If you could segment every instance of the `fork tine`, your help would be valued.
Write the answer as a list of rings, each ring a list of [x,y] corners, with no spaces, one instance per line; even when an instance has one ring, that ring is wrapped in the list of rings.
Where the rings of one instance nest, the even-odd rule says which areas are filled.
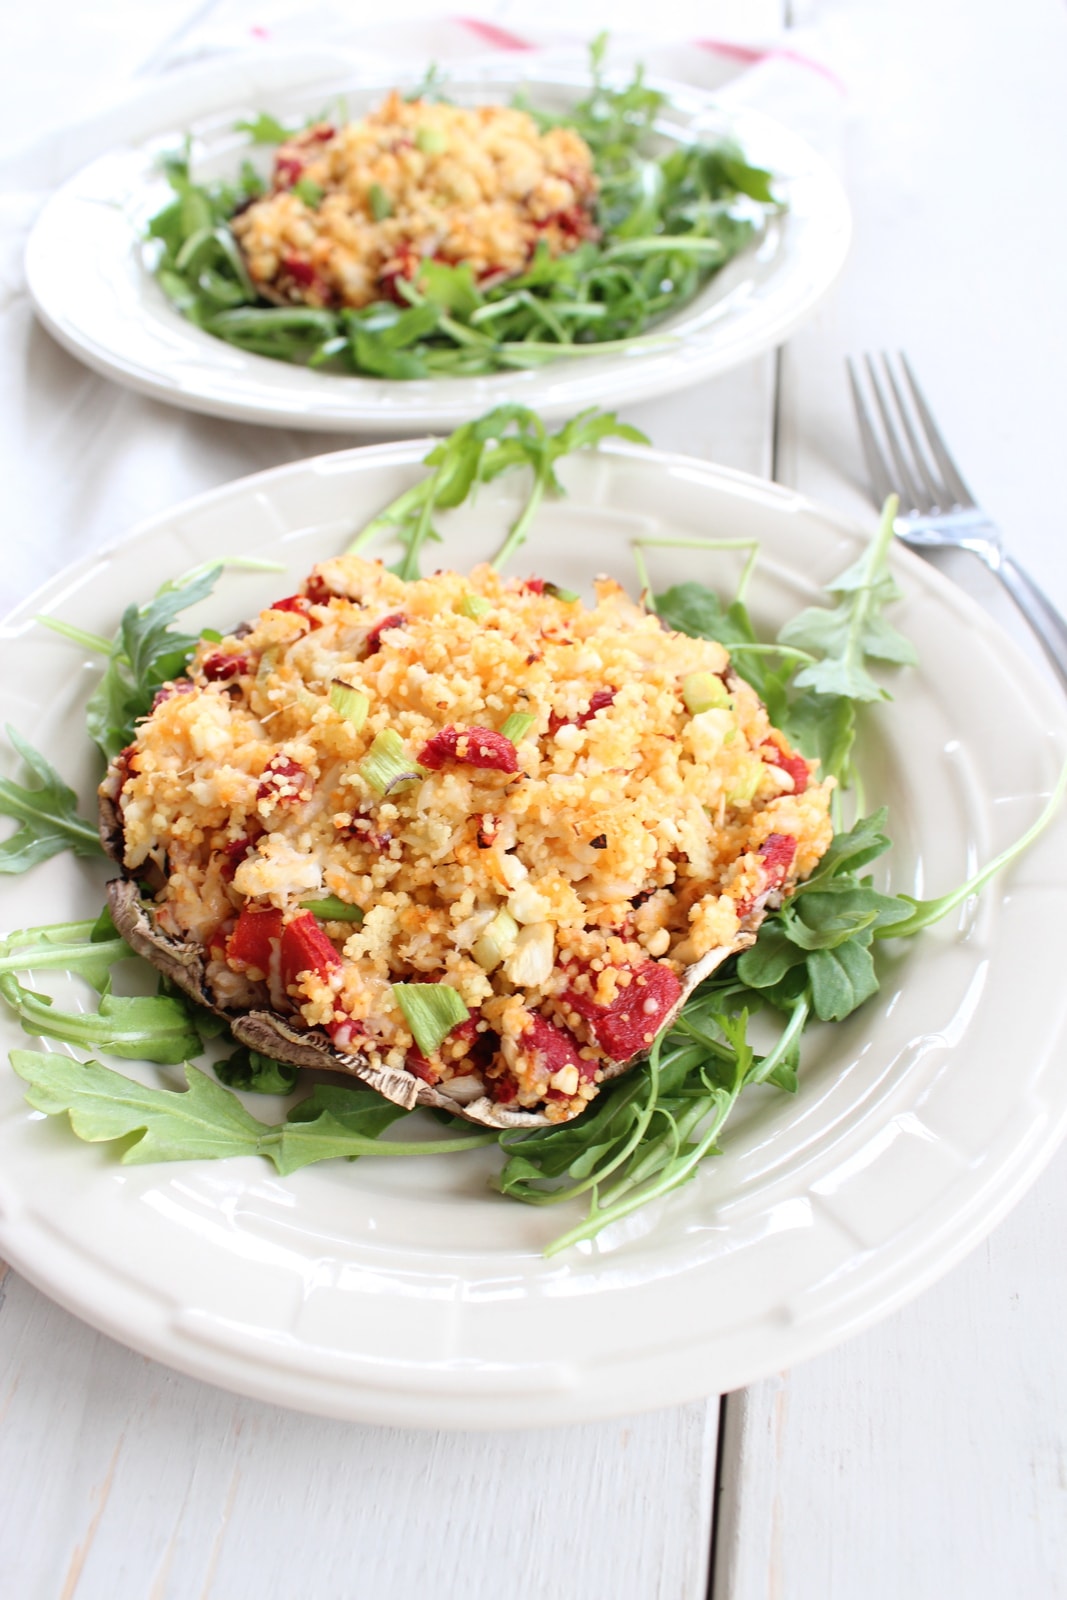
[[[853,359],[849,357],[846,362],[849,376],[856,419],[868,472],[876,499],[883,503],[894,491],[893,480],[876,435],[862,392]]]
[[[931,505],[914,475],[901,447],[899,430],[883,389],[873,357],[868,354],[865,359],[871,384],[879,409],[886,437],[897,472],[902,496],[907,500],[907,509],[925,513],[932,509]]]
[[[944,477],[947,488],[953,497],[955,504],[962,508],[973,507],[975,502],[949,453],[904,353],[900,352],[899,359],[911,390],[916,410],[922,423],[930,450]]]
[[[927,490],[932,506],[943,510],[948,508],[946,487],[937,481],[930,469],[926,453],[913,425],[909,408],[906,403],[895,373],[887,355],[883,351],[882,360],[885,374],[894,396],[899,416],[910,446],[913,460]]]

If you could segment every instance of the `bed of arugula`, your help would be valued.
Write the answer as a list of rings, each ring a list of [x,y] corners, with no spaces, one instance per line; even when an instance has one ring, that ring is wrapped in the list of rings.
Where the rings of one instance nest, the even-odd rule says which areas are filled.
[[[1066,772],[1044,811],[1022,838],[949,895],[926,901],[879,892],[866,870],[889,846],[884,808],[844,825],[841,795],[854,783],[853,746],[859,709],[889,696],[870,672],[872,662],[907,667],[914,652],[884,614],[898,592],[886,565],[895,507],[890,501],[872,545],[828,587],[827,604],[802,610],[771,642],[757,640],[742,594],[728,604],[701,582],[684,582],[645,600],[670,628],[722,642],[786,734],[838,780],[834,841],[814,873],[764,923],[754,946],[730,960],[699,987],[641,1065],[605,1086],[589,1111],[573,1122],[530,1132],[475,1131],[458,1119],[424,1112],[406,1113],[368,1089],[326,1083],[240,1047],[206,1071],[192,1065],[225,1030],[221,1021],[154,974],[155,994],[113,993],[112,974],[125,960],[139,964],[103,911],[99,919],[20,930],[0,941],[0,994],[29,1034],[118,1058],[185,1066],[186,1088],[147,1087],[96,1061],[50,1051],[14,1050],[10,1059],[33,1108],[66,1116],[79,1138],[118,1142],[125,1163],[261,1154],[284,1174],[325,1158],[449,1154],[498,1143],[504,1158],[495,1182],[502,1194],[534,1206],[585,1200],[586,1215],[552,1242],[549,1254],[573,1245],[689,1180],[709,1155],[743,1089],[760,1083],[795,1090],[805,1032],[811,1024],[841,1022],[878,991],[877,943],[913,936],[966,901],[1035,839],[1063,799]],[[527,494],[494,559],[499,566],[524,544],[543,496],[563,493],[555,468],[561,457],[613,436],[644,443],[643,436],[608,413],[586,412],[551,434],[534,412],[507,405],[459,428],[425,457],[428,472],[356,535],[351,550],[388,536],[401,550],[392,571],[417,577],[424,548],[439,538],[432,520],[505,472],[526,471]],[[151,601],[128,607],[112,640],[42,617],[75,643],[100,655],[104,670],[87,706],[88,732],[106,761],[131,741],[159,686],[182,673],[199,638],[174,627],[180,612],[209,595],[220,566],[166,584]],[[18,828],[0,847],[0,872],[19,873],[66,849],[85,859],[102,854],[94,825],[78,816],[76,796],[48,761],[11,728],[8,732],[32,782],[0,781],[0,809]],[[97,992],[93,1008],[65,1009],[19,976],[50,971],[77,977]],[[233,1090],[300,1097],[279,1123],[256,1119]],[[749,1037],[755,1016],[769,1045],[760,1052]],[[409,1138],[385,1135],[403,1118]]]
[[[382,301],[357,311],[275,306],[257,294],[229,224],[236,211],[264,192],[264,182],[248,159],[232,183],[201,184],[192,179],[187,151],[163,163],[175,196],[148,225],[156,277],[166,295],[185,317],[230,344],[267,357],[390,380],[471,375],[535,366],[562,356],[636,348],[660,318],[683,305],[752,239],[776,208],[770,173],[749,163],[738,146],[727,138],[652,154],[654,130],[665,97],[644,83],[640,68],[626,88],[612,89],[603,78],[604,36],[591,46],[591,92],[561,118],[519,101],[543,130],[560,123],[574,128],[591,148],[600,185],[597,220],[603,236],[554,259],[542,245],[525,272],[491,287],[478,286],[469,267],[426,260],[415,281],[396,280],[403,304]],[[237,125],[254,144],[277,145],[295,132],[267,114]],[[302,179],[295,191],[312,209],[323,197],[316,185]],[[434,75],[411,98],[443,97]]]

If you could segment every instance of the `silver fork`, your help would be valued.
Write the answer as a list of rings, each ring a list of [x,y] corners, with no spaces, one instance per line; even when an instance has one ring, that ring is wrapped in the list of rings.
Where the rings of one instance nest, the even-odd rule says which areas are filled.
[[[857,421],[874,495],[880,502],[893,492],[900,494],[901,508],[893,529],[904,542],[921,553],[956,547],[973,553],[999,578],[1040,642],[1060,682],[1067,691],[1067,623],[1034,582],[1004,550],[1001,532],[974,500],[949,453],[904,354],[897,357],[904,380],[899,379],[888,356],[883,353],[880,366],[870,354],[864,358],[867,384],[873,396],[890,459],[886,457],[857,363],[850,358],[847,363]]]

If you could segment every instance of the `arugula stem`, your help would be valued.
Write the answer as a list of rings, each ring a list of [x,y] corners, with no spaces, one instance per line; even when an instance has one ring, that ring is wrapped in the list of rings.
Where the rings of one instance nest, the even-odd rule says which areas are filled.
[[[877,928],[873,936],[877,939],[910,937],[940,920],[958,906],[978,893],[996,875],[1030,847],[1053,820],[1067,792],[1067,763],[1064,764],[1048,801],[1039,816],[1029,829],[976,874],[950,893],[935,899],[919,900],[907,895],[898,896],[914,908],[912,914],[901,921]]]
[[[489,564],[494,567],[502,567],[525,541],[530,526],[543,497],[551,466],[546,456],[536,471],[531,493],[520,515],[511,528],[507,537],[496,553],[491,558]]]
[[[110,640],[57,618],[38,613],[34,620],[51,630],[94,652],[107,656],[111,653],[112,644]]]
[[[799,1038],[809,1018],[811,1010],[811,995],[806,990],[794,1005],[789,1020],[772,1049],[752,1071],[745,1082],[752,1084],[763,1083],[777,1068],[789,1053]]]

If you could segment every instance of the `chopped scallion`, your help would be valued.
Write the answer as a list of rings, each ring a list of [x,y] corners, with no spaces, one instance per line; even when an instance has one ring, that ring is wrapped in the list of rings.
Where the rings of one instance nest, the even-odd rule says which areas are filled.
[[[322,186],[307,177],[298,180],[292,187],[292,191],[309,209],[316,209],[323,198],[325,192]]]
[[[431,1055],[456,1026],[469,1019],[470,1013],[458,992],[447,984],[392,984],[392,992],[419,1049],[425,1055]]]
[[[264,682],[277,667],[278,651],[275,647],[269,647],[262,652],[257,668],[256,676],[257,682]]]
[[[419,150],[426,154],[438,154],[447,149],[448,143],[447,137],[441,130],[427,126],[417,128],[415,135],[415,143]]]
[[[515,744],[525,737],[536,720],[534,715],[526,713],[511,713],[500,728],[501,734]]]
[[[519,924],[506,908],[501,908],[473,945],[471,952],[479,966],[487,973],[495,970],[514,950],[519,934]]]
[[[340,680],[334,680],[331,684],[329,699],[331,707],[357,731],[362,727],[369,710],[369,698],[362,691]]]
[[[477,621],[486,613],[492,609],[491,602],[483,597],[473,593],[468,593],[463,596],[457,607],[458,612],[472,620]]]
[[[331,895],[324,898],[305,900],[301,902],[302,909],[309,911],[315,916],[325,921],[335,921],[361,923],[364,915],[362,908],[342,900],[336,896]]]
[[[682,685],[683,698],[687,709],[693,715],[712,709],[727,708],[731,705],[731,698],[721,678],[711,672],[699,671],[688,674],[683,680]]]
[[[385,729],[377,734],[369,750],[358,768],[359,774],[368,785],[380,795],[384,795],[403,782],[416,781],[422,774],[397,733],[391,729]]]
[[[580,595],[575,591],[567,589],[550,582],[545,582],[543,592],[548,595],[563,603],[572,604],[579,601]]]
[[[370,186],[368,193],[368,199],[371,212],[376,221],[383,221],[392,215],[393,209],[391,200],[380,184],[375,183]]]

